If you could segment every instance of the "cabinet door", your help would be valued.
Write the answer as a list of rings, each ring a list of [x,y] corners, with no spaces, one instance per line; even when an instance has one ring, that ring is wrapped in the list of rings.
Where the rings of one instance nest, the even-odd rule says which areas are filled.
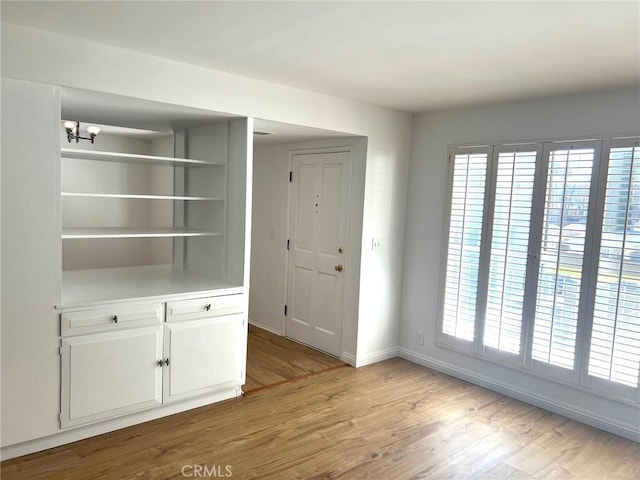
[[[233,388],[242,384],[244,363],[242,343],[243,315],[229,315],[225,316],[165,325],[165,356],[169,361],[169,365],[164,367],[163,396],[164,401],[173,401],[192,396],[210,393],[227,388]]]
[[[162,400],[162,367],[158,364],[162,357],[162,326],[157,326],[114,332],[66,338],[62,339],[62,382],[61,427],[67,427],[99,420],[159,405]]]

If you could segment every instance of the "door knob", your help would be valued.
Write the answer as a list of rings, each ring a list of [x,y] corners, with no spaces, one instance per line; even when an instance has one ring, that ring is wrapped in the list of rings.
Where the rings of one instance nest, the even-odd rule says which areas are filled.
[[[342,272],[343,270],[343,265],[341,264],[339,264],[334,267],[335,271]]]

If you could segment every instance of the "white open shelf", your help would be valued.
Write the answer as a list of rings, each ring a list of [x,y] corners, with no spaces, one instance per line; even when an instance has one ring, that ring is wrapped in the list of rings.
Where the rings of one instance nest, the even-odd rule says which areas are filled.
[[[109,227],[92,227],[88,228],[62,228],[62,239],[87,239],[110,238],[151,238],[174,237],[218,236],[223,234],[220,232],[215,232],[179,227],[157,227],[135,228]]]
[[[77,149],[65,148],[61,148],[61,158],[85,160],[114,162],[135,163],[183,167],[215,165],[224,165],[226,162],[215,162],[190,159],[186,159],[137,154]]]
[[[229,293],[239,293],[242,286],[169,265],[152,265],[131,267],[63,271],[63,304],[65,308],[80,305],[117,300],[147,299],[151,297],[165,297],[169,295],[174,295],[210,292],[230,289]]]
[[[104,198],[129,199],[139,199],[162,200],[174,200],[197,201],[223,201],[223,199],[218,197],[187,196],[160,195],[142,194],[130,194],[108,193],[91,193],[69,192],[62,192],[60,196],[67,197],[81,197]]]

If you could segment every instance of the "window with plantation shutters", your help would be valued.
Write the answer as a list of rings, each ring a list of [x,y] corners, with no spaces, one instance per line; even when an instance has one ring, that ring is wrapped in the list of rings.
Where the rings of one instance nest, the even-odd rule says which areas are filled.
[[[573,371],[575,353],[587,224],[595,148],[568,148],[561,146],[549,150],[542,227],[542,243],[539,264],[532,350],[533,360]]]
[[[556,381],[599,391],[603,395],[640,403],[640,137],[624,139],[557,141],[495,145],[482,147],[450,147],[449,207],[446,227],[447,241],[443,264],[442,300],[436,340],[451,348],[509,366],[525,369]]]
[[[598,264],[588,365],[588,375],[631,387],[638,387],[640,364],[640,148],[636,145],[625,147],[612,147],[609,152]]]
[[[536,167],[537,151],[506,151],[497,153],[495,193],[493,203],[493,213],[488,285],[484,331],[484,345],[508,353],[519,354],[521,349],[521,337],[527,263],[528,256],[533,190]]]
[[[443,333],[461,339],[470,341],[474,339],[480,251],[480,244],[483,220],[488,157],[487,153],[468,150],[453,155],[451,204],[450,211],[444,311],[442,327]]]

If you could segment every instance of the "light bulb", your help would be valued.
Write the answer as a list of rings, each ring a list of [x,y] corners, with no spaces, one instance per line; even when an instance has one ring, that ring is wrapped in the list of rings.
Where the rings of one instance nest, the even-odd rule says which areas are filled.
[[[76,122],[74,121],[63,121],[61,122],[66,131],[67,130],[74,130],[76,127]]]
[[[86,129],[89,134],[94,136],[98,134],[99,133],[101,129],[99,127],[95,126],[88,126]]]

